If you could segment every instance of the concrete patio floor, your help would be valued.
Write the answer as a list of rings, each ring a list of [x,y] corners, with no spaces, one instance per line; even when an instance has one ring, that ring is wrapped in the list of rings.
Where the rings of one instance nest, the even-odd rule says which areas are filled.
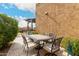
[[[19,33],[13,42],[12,47],[11,45],[9,52],[8,50],[7,56],[27,56],[27,52],[26,54],[24,51],[24,47],[23,40],[20,34]],[[62,48],[61,51],[57,52],[56,54],[59,56],[67,56],[67,54]],[[35,49],[30,51],[29,50],[29,55],[28,56],[36,56],[37,55],[37,51]],[[40,49],[40,55],[43,56],[47,53],[43,48],[41,51]]]

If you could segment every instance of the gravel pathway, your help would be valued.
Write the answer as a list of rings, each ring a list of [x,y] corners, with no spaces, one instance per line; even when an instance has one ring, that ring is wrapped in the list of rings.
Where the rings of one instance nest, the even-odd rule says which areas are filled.
[[[24,46],[23,45],[23,40],[21,36],[22,35],[18,35],[15,39],[11,47],[10,48],[10,49],[7,54],[7,56],[25,56],[26,55],[23,50]]]

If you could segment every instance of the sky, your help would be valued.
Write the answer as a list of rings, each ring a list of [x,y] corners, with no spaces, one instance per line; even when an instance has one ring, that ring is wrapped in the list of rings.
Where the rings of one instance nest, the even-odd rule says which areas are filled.
[[[0,3],[0,13],[7,14],[9,16],[16,18],[24,19],[35,18],[36,17],[35,13],[36,13],[35,7],[35,3]]]
[[[36,11],[35,6],[37,6],[33,3],[0,3],[0,13],[5,14],[6,14],[11,17],[16,18],[17,21],[18,19],[18,26],[21,27],[26,27],[27,26],[27,22],[25,21],[24,20],[24,19],[28,19],[35,18],[37,16],[35,15]],[[31,24],[29,24],[29,27],[31,27]],[[35,28],[35,24],[33,24],[34,26]]]

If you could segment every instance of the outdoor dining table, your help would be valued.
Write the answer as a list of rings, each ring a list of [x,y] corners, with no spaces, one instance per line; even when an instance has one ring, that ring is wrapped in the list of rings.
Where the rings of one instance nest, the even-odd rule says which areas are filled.
[[[28,38],[33,40],[34,42],[38,43],[39,48],[40,46],[40,41],[45,41],[51,39],[52,37],[45,35],[38,34],[35,34],[31,35],[27,35]],[[39,52],[40,49],[38,49],[38,51],[37,55],[40,55]]]

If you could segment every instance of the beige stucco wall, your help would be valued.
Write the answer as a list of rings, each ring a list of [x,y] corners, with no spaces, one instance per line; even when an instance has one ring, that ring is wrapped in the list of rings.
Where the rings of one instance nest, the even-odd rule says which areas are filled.
[[[66,4],[68,3],[64,4],[57,4],[53,3],[55,4],[51,3],[47,4],[49,3],[41,3],[36,5],[36,9],[37,13],[36,12],[37,18],[36,19],[37,31],[40,33],[48,33],[46,32],[50,33],[48,32],[53,32],[57,34],[57,35],[70,36],[79,37],[79,4]],[[48,15],[45,15],[45,13],[47,13],[48,11]]]

